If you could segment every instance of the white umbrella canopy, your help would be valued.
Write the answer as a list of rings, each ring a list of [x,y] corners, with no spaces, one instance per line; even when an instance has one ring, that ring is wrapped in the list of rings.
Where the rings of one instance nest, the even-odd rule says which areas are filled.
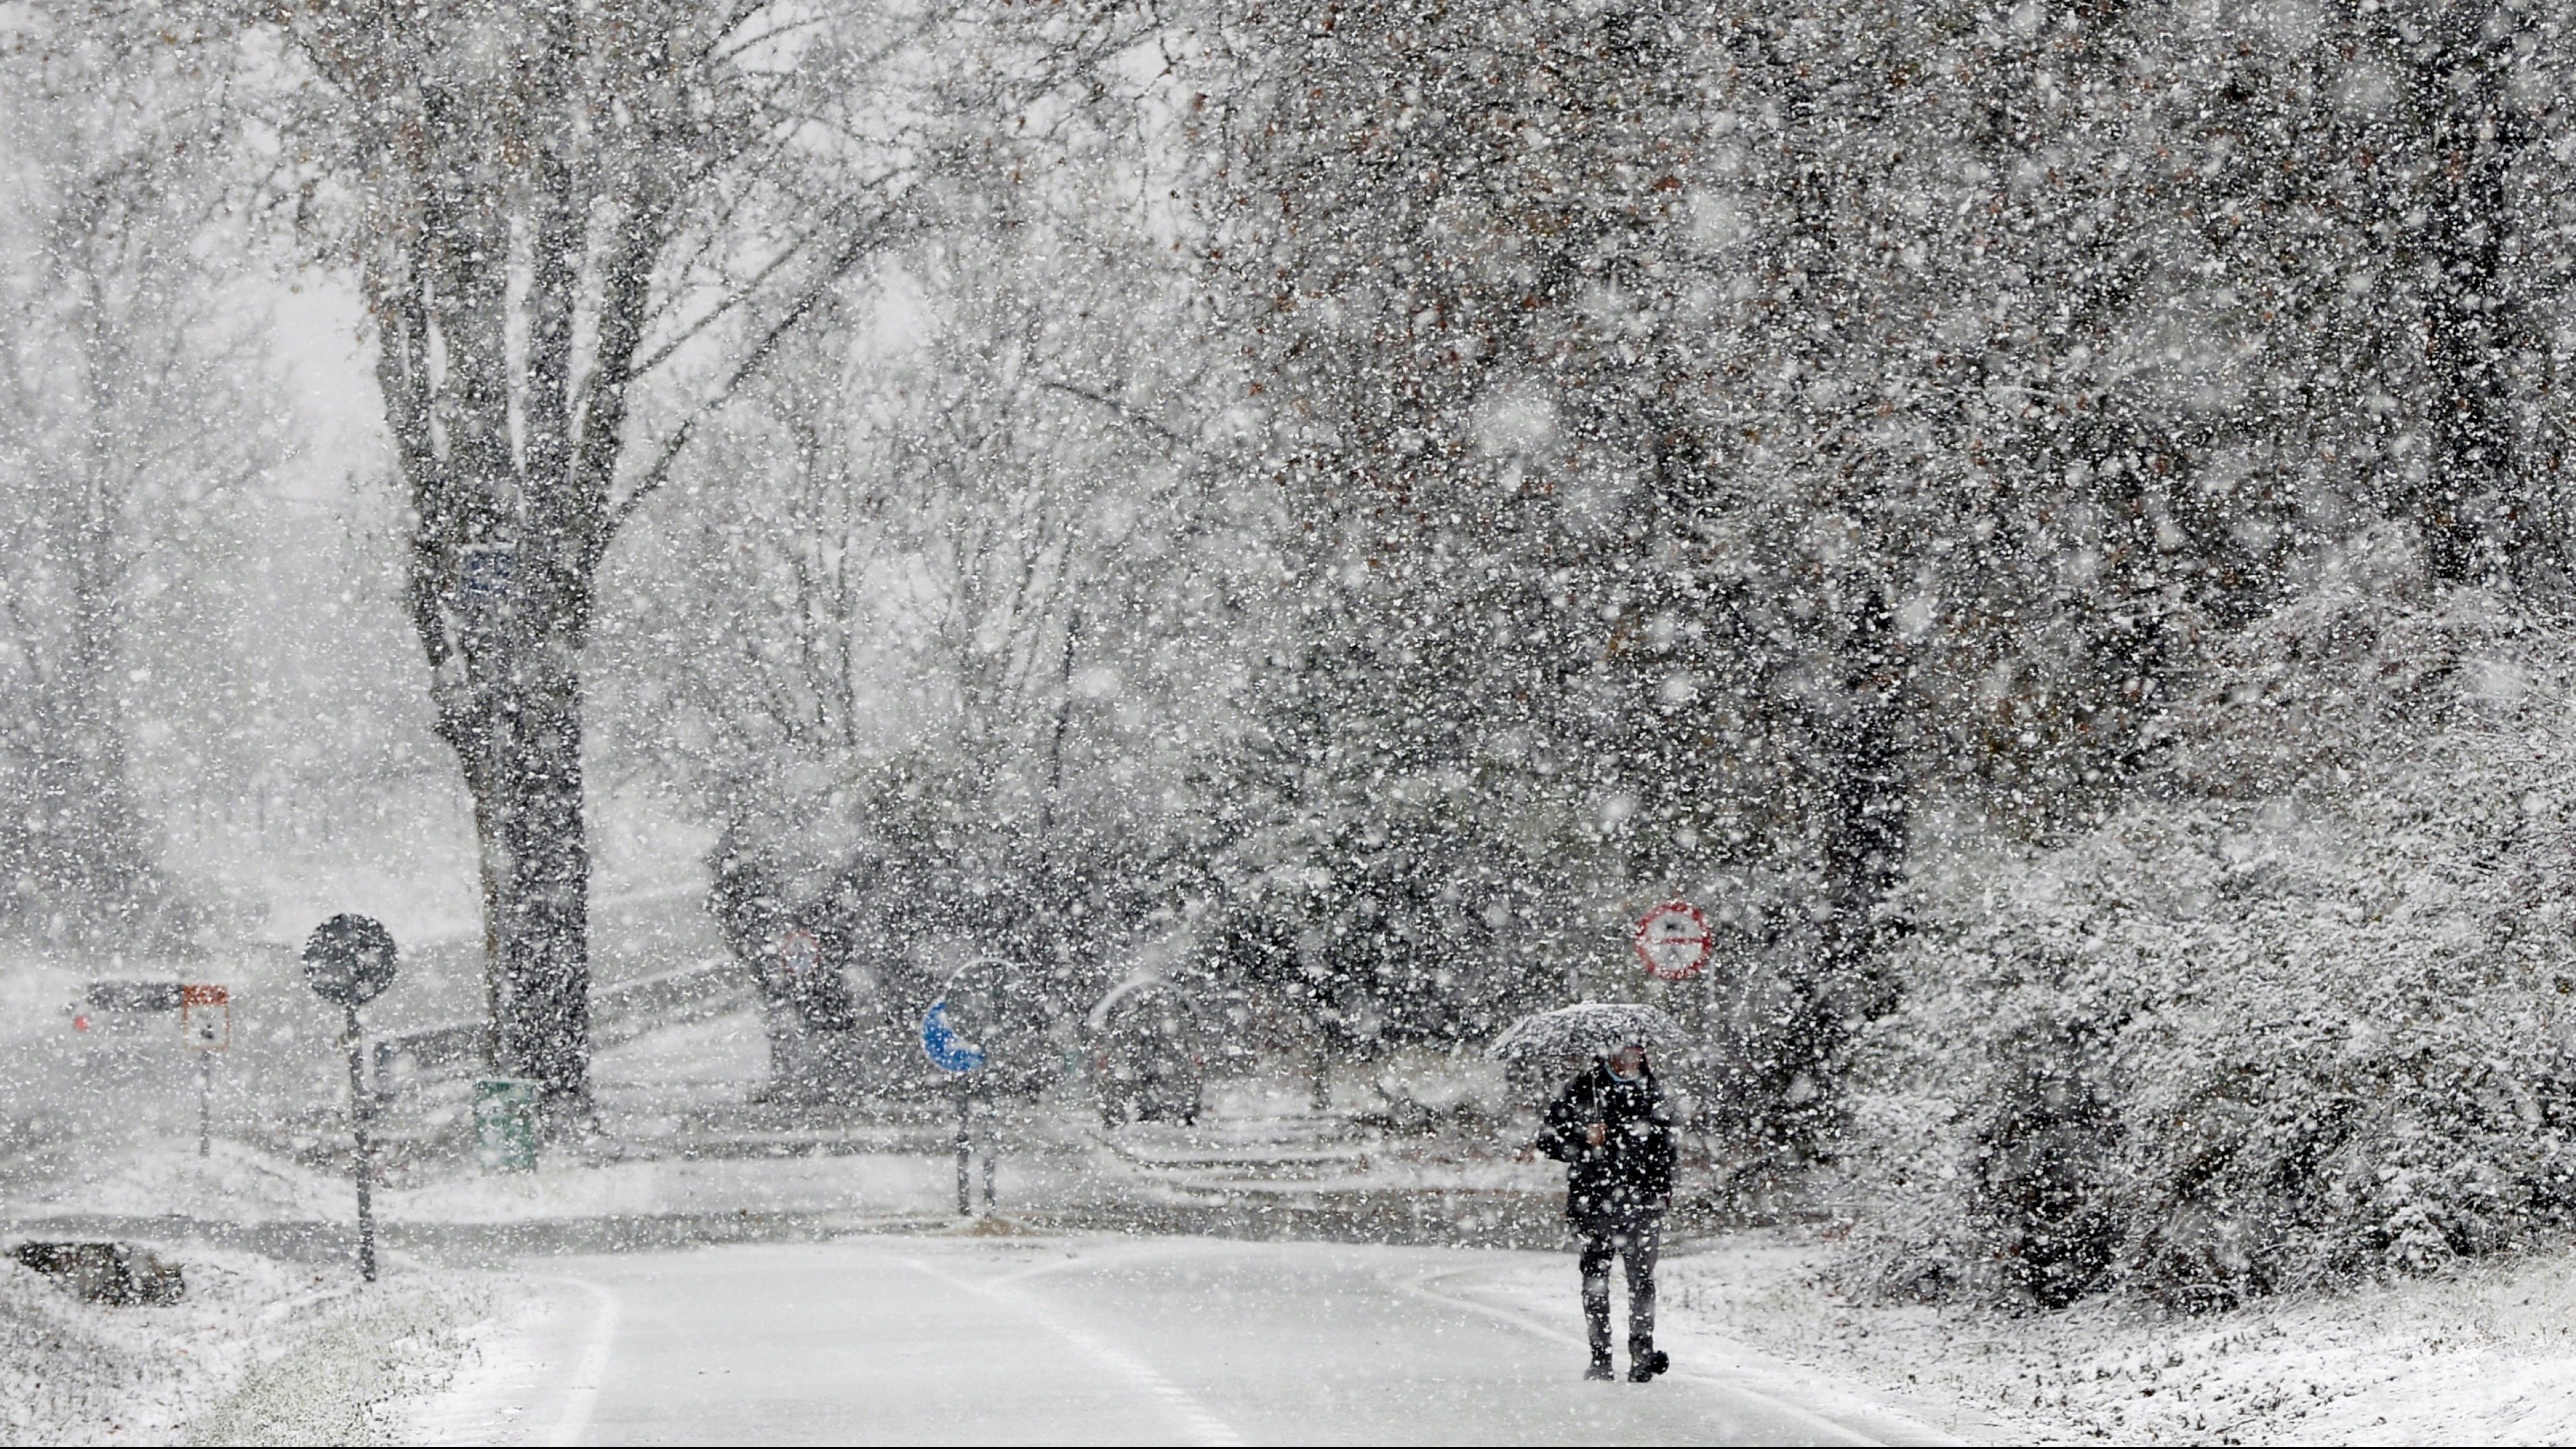
[[[1663,1011],[1647,1005],[1623,1003],[1585,1003],[1534,1014],[1515,1022],[1495,1040],[1486,1053],[1489,1058],[1508,1061],[1600,1054],[1630,1042],[1652,1048],[1681,1041],[1684,1036],[1678,1024]]]

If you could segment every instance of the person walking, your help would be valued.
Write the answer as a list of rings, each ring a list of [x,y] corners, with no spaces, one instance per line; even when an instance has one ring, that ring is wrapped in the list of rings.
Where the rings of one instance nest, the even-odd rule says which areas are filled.
[[[1622,1260],[1629,1298],[1629,1381],[1643,1384],[1669,1368],[1669,1356],[1653,1347],[1656,1291],[1654,1276],[1663,1223],[1673,1186],[1676,1147],[1671,1117],[1642,1045],[1631,1042],[1605,1053],[1561,1091],[1547,1110],[1538,1147],[1568,1167],[1567,1217],[1582,1240],[1580,1270],[1591,1357],[1587,1379],[1612,1379],[1609,1270],[1614,1256]]]

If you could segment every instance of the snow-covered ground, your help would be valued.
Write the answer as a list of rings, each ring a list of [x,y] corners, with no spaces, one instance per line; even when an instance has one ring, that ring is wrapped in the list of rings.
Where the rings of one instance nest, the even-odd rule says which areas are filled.
[[[1540,1255],[1444,1248],[963,1232],[561,1259],[522,1321],[484,1340],[477,1366],[413,1411],[411,1436],[437,1443],[732,1441],[779,1443],[1849,1443],[1923,1440],[1922,1427],[1846,1400],[1821,1410],[1762,1393],[1727,1365],[1687,1365],[1653,1386],[1581,1383],[1582,1350],[1570,1286],[1546,1316],[1488,1301],[1492,1279],[1567,1267]]]
[[[1832,1247],[1809,1232],[1769,1230],[1740,1233],[1666,1260],[1665,1278],[1673,1351],[1684,1359],[1747,1347],[1883,1401],[1964,1440],[1998,1442],[2387,1444],[2576,1442],[2576,1252],[2457,1267],[2439,1277],[2375,1285],[2326,1296],[2286,1296],[2223,1313],[2181,1317],[2101,1302],[2054,1314],[1852,1304],[1824,1283]]]
[[[517,1293],[507,1279],[488,1279],[391,1262],[381,1282],[368,1287],[346,1264],[298,1262],[193,1242],[155,1244],[183,1265],[186,1295],[169,1306],[114,1306],[86,1303],[11,1259],[0,1264],[0,1441],[13,1444],[300,1443],[388,1443],[395,1429],[385,1410],[401,1396],[439,1390],[464,1353],[463,1326],[492,1318]]]
[[[1175,1385],[1246,1441],[1296,1437],[1205,1375],[1208,1346],[1168,1327],[1202,1311],[1210,1273],[1225,1280],[1242,1322],[1279,1330],[1436,1298],[1473,1305],[1500,1375],[1534,1390],[1568,1382],[1579,1357],[1569,1255],[1438,1247],[1439,1214],[1412,1222],[1415,1246],[1259,1243],[1164,1230],[1103,1238],[1062,1207],[1068,1186],[1151,1194],[1157,1176],[1133,1162],[1173,1148],[1149,1137],[1118,1152],[1006,1170],[1001,1217],[959,1223],[945,1156],[904,1150],[692,1161],[559,1162],[528,1178],[458,1178],[384,1195],[391,1252],[384,1284],[361,1290],[331,1237],[303,1243],[301,1260],[207,1243],[203,1224],[345,1223],[347,1184],[292,1162],[223,1142],[208,1163],[176,1144],[137,1153],[59,1199],[13,1206],[14,1236],[86,1214],[148,1227],[156,1205],[171,1233],[156,1240],[188,1267],[189,1298],[170,1308],[88,1306],[13,1263],[0,1272],[0,1372],[21,1386],[4,1411],[9,1442],[336,1441],[500,1438],[504,1420],[561,1421],[564,1376],[584,1359],[602,1299],[654,1280],[682,1284],[703,1305],[775,1292],[774,1255],[818,1251],[862,1277],[892,1273],[919,1301],[887,1334],[929,1333],[940,1314],[1020,1315],[1001,1360],[1072,1385],[1121,1362],[1133,1393],[1100,1411],[1118,1435],[1190,1439],[1195,1433],[1153,1382]],[[1789,1405],[1872,1438],[1985,1442],[2572,1442],[2576,1431],[2576,1254],[2523,1258],[2321,1298],[2285,1297],[2223,1314],[2173,1318],[2107,1304],[2044,1315],[1851,1302],[1830,1281],[1834,1245],[1812,1230],[1761,1228],[1678,1242],[1665,1261],[1662,1338],[1694,1393]],[[1383,1323],[1348,1341],[1366,1352],[1323,1375],[1404,1378],[1416,1336]],[[998,1264],[1089,1263],[1050,1277],[1069,1296],[1025,1303],[984,1293]],[[557,1257],[545,1246],[616,1240],[617,1225],[669,1219],[695,1224],[612,1256]],[[1713,1429],[1585,1421],[1565,1432],[1705,1438]],[[1444,1437],[1433,1421],[1394,1418],[1371,1431],[1401,1441]],[[819,1362],[868,1359],[857,1340],[810,1345]],[[738,1247],[705,1246],[714,1218],[739,1216]],[[1162,1189],[1205,1188],[1205,1164],[1190,1161]],[[607,1438],[625,1409],[594,1409]]]
[[[1294,1072],[1219,1085],[1203,1122],[1101,1128],[1075,1093],[999,1115],[1001,1218],[958,1224],[949,1122],[936,1102],[800,1109],[759,1103],[766,1048],[756,1011],[740,1008],[610,1046],[596,1060],[603,1134],[525,1176],[481,1177],[453,1148],[403,1157],[377,1199],[389,1252],[386,1281],[361,1291],[345,1263],[353,1192],[330,1160],[258,1120],[291,1105],[328,1137],[336,1089],[324,1034],[250,1011],[210,1159],[195,1156],[192,1102],[161,1041],[66,1041],[48,1006],[75,978],[29,971],[7,977],[26,998],[10,1070],[53,1115],[10,1115],[15,1154],[0,1161],[0,1219],[10,1236],[110,1235],[163,1245],[188,1267],[189,1298],[167,1309],[86,1306],[13,1263],[0,1272],[0,1374],[18,1386],[0,1422],[9,1442],[341,1442],[545,1438],[566,1424],[608,1438],[644,1431],[614,1387],[636,1364],[595,1349],[603,1303],[623,1304],[622,1343],[649,1329],[655,1282],[686,1283],[696,1302],[758,1305],[799,1252],[912,1306],[894,1322],[836,1317],[794,1348],[826,1376],[873,1353],[832,1334],[916,1335],[951,1311],[1014,1325],[985,1352],[1033,1385],[987,1426],[995,1438],[1078,1424],[1058,1437],[1439,1439],[1463,1434],[1645,1439],[1797,1437],[1783,1422],[1885,1439],[2311,1442],[2576,1441],[2576,1256],[2525,1258],[2320,1299],[2292,1297],[2201,1318],[2164,1318],[2112,1305],[2027,1315],[1852,1303],[1831,1286],[1833,1244],[1804,1229],[1744,1231],[1677,1242],[1667,1259],[1663,1337],[1679,1365],[1671,1399],[1717,1417],[1462,1419],[1461,1382],[1493,1402],[1555,1405],[1578,1359],[1570,1257],[1552,1244],[1560,1170],[1515,1156],[1517,1124],[1473,1065],[1426,1058],[1342,1073],[1322,1114]],[[1211,1346],[1242,1323],[1264,1329],[1263,1351],[1298,1350],[1324,1404],[1404,1399],[1406,1414],[1302,1419],[1278,1409],[1279,1378],[1238,1383],[1209,1369]],[[695,916],[649,893],[638,901],[622,971],[657,971],[705,947]],[[779,1408],[778,1430],[855,1438],[830,1408]],[[1197,1338],[1180,1332],[1218,1279],[1237,1311]],[[1382,1107],[1427,1102],[1448,1114],[1430,1130],[1399,1131]],[[1039,1261],[1083,1264],[1002,1291],[1001,1278]],[[296,985],[275,963],[245,980],[281,995]],[[597,1390],[574,1422],[566,1384]]]

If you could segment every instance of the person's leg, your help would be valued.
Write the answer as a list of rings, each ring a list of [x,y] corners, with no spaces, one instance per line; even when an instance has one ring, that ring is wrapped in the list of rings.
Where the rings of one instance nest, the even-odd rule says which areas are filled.
[[[1629,1347],[1632,1379],[1641,1381],[1663,1371],[1669,1360],[1653,1347],[1656,1312],[1656,1286],[1654,1276],[1659,1255],[1661,1220],[1650,1218],[1636,1225],[1623,1237],[1622,1256],[1629,1298]]]
[[[1586,1318],[1593,1377],[1607,1377],[1611,1360],[1610,1299],[1609,1268],[1614,1249],[1608,1236],[1586,1234],[1580,1256],[1581,1299]]]

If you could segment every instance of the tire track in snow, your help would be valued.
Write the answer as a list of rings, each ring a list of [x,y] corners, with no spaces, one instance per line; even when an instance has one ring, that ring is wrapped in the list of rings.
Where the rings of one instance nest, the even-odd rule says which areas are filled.
[[[548,1433],[546,1441],[551,1446],[577,1446],[589,1429],[610,1357],[620,1313],[619,1303],[611,1290],[587,1280],[565,1277],[557,1280],[579,1288],[594,1300],[597,1310],[588,1341],[569,1378],[568,1396],[563,1410]]]
[[[1165,1377],[1144,1360],[1093,1333],[1063,1320],[1027,1293],[1005,1285],[981,1283],[948,1274],[914,1257],[900,1260],[915,1271],[951,1287],[998,1304],[1037,1324],[1114,1370],[1163,1403],[1199,1444],[1214,1446],[1241,1446],[1242,1436],[1185,1389]]]

